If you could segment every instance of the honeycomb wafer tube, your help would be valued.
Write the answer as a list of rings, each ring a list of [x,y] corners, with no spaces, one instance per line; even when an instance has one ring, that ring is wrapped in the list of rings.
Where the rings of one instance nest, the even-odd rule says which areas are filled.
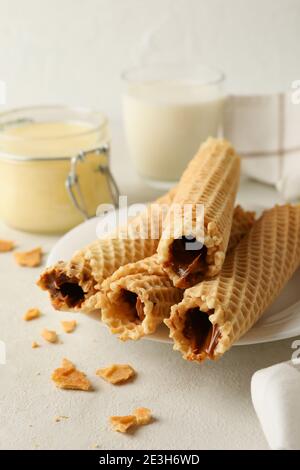
[[[157,261],[157,254],[153,256],[121,267],[109,278],[104,281],[102,285],[102,291],[98,296],[98,302],[97,307],[101,308],[101,317],[103,322],[109,327],[111,332],[118,335],[121,340],[135,340],[139,339],[143,336],[152,334],[163,321],[174,304],[179,302],[182,298],[183,294],[182,290],[174,287],[171,281],[166,275],[161,266]]]
[[[61,261],[46,269],[41,275],[37,283],[41,289],[48,291],[52,305],[58,310],[85,311],[92,311],[95,307],[95,299],[94,295],[99,289],[102,281],[122,265],[148,257],[155,253],[162,228],[163,218],[174,195],[176,187],[164,196],[160,198],[154,203],[148,206],[147,210],[129,221],[128,226],[122,228],[115,233],[103,239],[98,239],[82,250],[76,252],[70,261],[66,262]],[[146,238],[151,234],[151,230],[156,232],[156,237]]]
[[[146,335],[153,334],[161,323],[169,316],[171,307],[183,298],[183,290],[175,287],[158,262],[157,255],[120,267],[114,274],[103,282],[101,292],[94,295],[97,299],[96,308],[102,308],[102,320],[109,328],[111,332],[118,335],[121,340],[131,339],[136,340]],[[255,213],[244,211],[239,205],[235,210],[230,240],[228,248],[230,250],[234,248],[242,237],[249,231],[254,222]]]
[[[178,186],[168,215],[165,221],[164,229],[158,247],[159,261],[176,287],[187,288],[208,277],[212,277],[219,273],[222,267],[227,249],[231,229],[235,199],[239,183],[240,169],[240,158],[236,153],[230,143],[224,140],[209,138],[201,147],[183,174]],[[204,218],[201,217],[201,209],[204,209]]]
[[[276,298],[300,264],[300,206],[292,206],[286,205],[276,207],[265,212],[253,226],[248,235],[240,242],[238,246],[226,259],[221,272],[215,279],[207,280],[185,291],[184,298],[179,304],[172,307],[170,318],[165,321],[170,331],[170,336],[174,342],[174,349],[179,350],[185,359],[200,362],[207,358],[217,359],[221,356],[252,327]]]
[[[237,205],[234,210],[232,223],[229,241],[227,250],[227,254],[231,252],[238,244],[245,235],[249,232],[255,221],[256,215],[255,211],[247,211],[243,209],[240,205]]]

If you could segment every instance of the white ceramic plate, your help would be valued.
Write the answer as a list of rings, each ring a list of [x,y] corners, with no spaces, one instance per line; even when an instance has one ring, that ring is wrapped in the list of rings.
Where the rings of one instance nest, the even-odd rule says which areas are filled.
[[[243,345],[267,342],[288,338],[300,335],[300,269],[299,269],[273,304],[264,314],[251,330],[244,335],[236,345]],[[79,249],[88,244],[97,238],[97,233],[102,230],[103,224],[103,219],[101,219],[101,226],[99,226],[99,218],[93,218],[83,223],[72,230],[62,237],[53,248],[49,256],[47,263],[49,265],[53,264],[59,260],[65,260],[70,259],[74,252]],[[165,342],[170,342],[167,332],[167,328],[163,326],[155,334],[148,337],[150,339]],[[114,225],[117,213],[113,212],[104,217],[105,222]]]

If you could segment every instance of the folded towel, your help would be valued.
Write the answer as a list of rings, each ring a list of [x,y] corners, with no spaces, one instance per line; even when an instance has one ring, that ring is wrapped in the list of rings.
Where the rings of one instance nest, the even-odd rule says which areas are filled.
[[[253,404],[265,435],[272,450],[300,450],[300,359],[295,359],[288,362],[278,364],[256,372],[252,377],[251,390]]]
[[[279,191],[282,197],[285,202],[291,202],[300,201],[300,172],[296,173],[290,172],[292,173],[289,173],[284,177],[280,180],[278,182],[276,185],[277,190]]]
[[[259,181],[274,185],[291,173],[300,174],[300,135],[299,131],[300,105],[295,100],[294,89],[287,93],[241,96],[237,95],[229,97],[227,101],[224,128],[224,137],[234,143],[238,153],[242,156],[242,167],[243,173]]]

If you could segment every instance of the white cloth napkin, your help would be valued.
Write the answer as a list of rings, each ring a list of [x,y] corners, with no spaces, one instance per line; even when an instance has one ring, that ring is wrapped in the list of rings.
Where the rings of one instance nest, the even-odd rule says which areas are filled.
[[[300,175],[300,105],[299,100],[293,100],[293,92],[267,95],[229,96],[226,103],[224,125],[224,136],[233,142],[235,147],[243,158],[242,163],[243,173],[262,182],[275,185],[288,175],[295,174]]]
[[[252,401],[263,430],[271,449],[276,450],[300,450],[300,359],[294,359],[294,360],[269,367],[256,372],[252,377],[251,386]]]
[[[300,171],[298,172],[292,172],[284,176],[276,185],[277,190],[278,190],[285,202],[293,202],[300,201]]]

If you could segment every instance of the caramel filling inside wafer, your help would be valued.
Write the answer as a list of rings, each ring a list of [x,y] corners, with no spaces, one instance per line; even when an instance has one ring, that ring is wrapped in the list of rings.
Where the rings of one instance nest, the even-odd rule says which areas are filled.
[[[128,306],[128,311],[130,318],[131,321],[139,322],[143,321],[145,317],[144,310],[144,305],[143,303],[136,293],[130,291],[125,289],[123,289],[121,294],[123,302]]]
[[[189,287],[189,285],[197,283],[205,271],[207,267],[206,261],[207,249],[205,245],[198,249],[199,242],[194,238],[182,237],[182,238],[174,240],[170,247],[169,254],[169,260],[167,265],[171,266],[174,271],[180,278],[180,279],[176,286],[182,288]],[[194,244],[195,249],[192,248]]]
[[[42,276],[41,281],[45,287],[49,292],[54,306],[59,308],[62,304],[66,304],[68,308],[80,307],[85,299],[85,295],[83,290],[78,281],[75,277],[70,277],[63,273],[58,273],[53,272],[49,273],[46,273]]]
[[[193,354],[199,356],[200,359],[209,358],[213,358],[215,349],[221,336],[221,334],[218,325],[214,325],[209,321],[209,316],[215,312],[212,310],[205,312],[201,311],[198,307],[187,310],[185,322],[183,330],[183,334],[186,339],[190,341]]]

